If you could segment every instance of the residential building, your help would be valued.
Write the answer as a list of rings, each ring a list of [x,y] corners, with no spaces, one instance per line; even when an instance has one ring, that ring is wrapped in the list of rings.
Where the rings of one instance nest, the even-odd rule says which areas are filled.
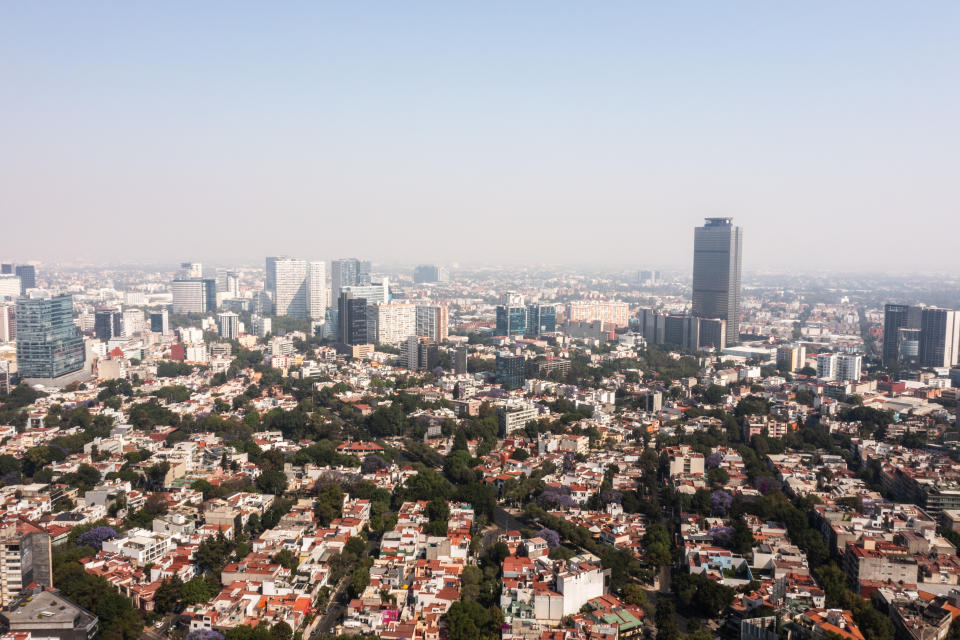
[[[326,282],[326,267],[325,262],[319,261],[313,261],[308,264],[307,283],[307,294],[308,316],[311,320],[323,322],[326,317],[326,313],[329,306]]]
[[[500,436],[504,437],[514,431],[525,427],[530,420],[537,420],[539,416],[537,408],[531,403],[519,400],[510,400],[496,405],[500,432]]]
[[[16,309],[17,366],[21,378],[48,380],[55,384],[83,371],[85,362],[85,349],[83,339],[73,321],[73,299],[71,295],[50,296],[43,293],[32,293],[30,297],[18,298]]]
[[[669,466],[669,474],[670,478],[681,475],[703,475],[705,471],[705,458],[702,454],[693,450],[687,445],[682,445],[667,448],[665,452]]]
[[[822,353],[817,355],[817,378],[827,381],[831,381],[837,379],[837,366],[838,358],[836,354],[828,353]]]
[[[284,256],[267,257],[266,263],[267,275],[265,280],[271,288],[265,289],[273,303],[275,315],[302,318],[308,317],[308,265],[307,261]]]
[[[806,353],[806,349],[804,345],[785,345],[777,348],[776,362],[777,368],[783,371],[796,372],[804,367]]]
[[[458,346],[454,352],[454,370],[457,375],[460,375],[468,373],[468,348],[465,346]]]
[[[63,596],[55,589],[26,591],[0,613],[0,623],[15,639],[22,640],[91,640],[99,633],[99,618],[93,613],[77,605]]]
[[[743,235],[742,228],[733,225],[732,218],[720,218],[706,218],[704,226],[695,228],[693,279],[692,314],[699,317],[722,319],[726,321],[725,346],[739,343],[740,302],[741,296],[741,270]]]
[[[7,299],[13,299],[20,296],[22,290],[20,277],[12,274],[2,274],[0,277],[0,300]]]
[[[837,356],[836,365],[836,378],[840,381],[859,382],[861,376],[862,360],[862,356],[857,354],[842,354]]]
[[[272,331],[272,318],[261,316],[254,313],[251,317],[251,333],[261,338],[264,337]]]
[[[429,338],[438,343],[446,341],[448,337],[448,313],[446,305],[416,305],[416,335],[423,337]]]
[[[16,305],[9,303],[0,303],[0,343],[10,342],[14,342],[16,338]]]
[[[417,328],[418,308],[413,304],[389,303],[377,303],[379,304],[368,305],[365,311],[366,317],[367,343],[375,344],[396,345],[405,341],[408,337],[418,335]]]
[[[217,319],[219,335],[224,338],[230,340],[236,340],[239,336],[239,315],[233,312],[222,312],[217,315]]]
[[[629,306],[626,302],[616,301],[583,300],[567,302],[567,322],[583,322],[590,323],[598,321],[618,327],[626,327],[629,323]]]
[[[2,551],[3,563],[0,567],[0,605],[7,606],[18,596],[22,589],[33,583],[42,587],[49,587],[53,585],[51,538],[47,532],[30,522],[23,519],[18,519],[0,527],[0,551]]]

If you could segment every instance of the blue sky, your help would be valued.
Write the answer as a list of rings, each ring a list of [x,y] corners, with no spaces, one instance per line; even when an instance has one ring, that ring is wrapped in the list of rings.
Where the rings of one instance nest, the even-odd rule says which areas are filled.
[[[516,3],[26,3],[0,6],[0,206],[5,218],[0,254],[22,260],[248,260],[279,252],[317,259],[357,254],[374,260],[598,263],[690,267],[693,227],[709,215],[732,215],[745,229],[745,268],[775,270],[811,266],[849,270],[903,268],[957,270],[958,31],[960,4],[863,2],[753,3],[528,2]]]

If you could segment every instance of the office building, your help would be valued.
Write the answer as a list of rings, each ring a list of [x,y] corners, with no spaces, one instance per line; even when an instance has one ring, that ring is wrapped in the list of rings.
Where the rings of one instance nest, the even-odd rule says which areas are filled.
[[[460,375],[468,373],[468,348],[465,346],[458,346],[454,351],[454,370],[455,374]]]
[[[642,286],[654,286],[659,284],[662,279],[660,270],[641,270],[638,274],[638,283]]]
[[[525,360],[523,356],[513,355],[507,352],[501,352],[496,355],[495,364],[495,376],[497,383],[501,384],[504,388],[511,389],[523,388],[525,380],[524,370],[525,364]]]
[[[667,315],[654,309],[648,308],[641,308],[638,313],[638,331],[644,338],[648,344],[663,344],[665,339],[665,323]]]
[[[923,308],[921,314],[921,322],[919,340],[919,360],[921,366],[930,367],[950,367],[958,363],[958,349],[960,349],[960,313],[952,310],[936,308]]]
[[[239,338],[239,315],[233,312],[222,312],[217,315],[218,331],[221,337],[229,340],[233,340]]]
[[[638,331],[647,343],[668,346],[678,349],[719,351],[725,348],[726,321],[715,318],[703,318],[679,314],[668,314],[644,307],[638,311]]]
[[[4,525],[0,529],[0,549],[4,560],[0,568],[0,605],[7,607],[26,586],[34,582],[38,586],[49,587],[53,585],[51,542],[50,535],[44,530],[30,522],[21,518]]]
[[[358,345],[367,344],[368,337],[366,316],[367,306],[367,299],[356,297],[349,291],[342,291],[339,297],[338,312],[339,327],[338,332],[339,342],[345,345]]]
[[[123,315],[119,309],[97,309],[94,314],[94,334],[97,339],[105,342],[116,337],[121,337],[125,335],[123,320]]]
[[[267,292],[273,303],[274,314],[278,316],[288,316],[300,318],[308,318],[308,263],[303,260],[286,257],[269,257],[266,261],[267,274],[266,279],[268,285]]]
[[[173,300],[172,309],[174,314],[205,313],[212,313],[217,309],[216,290],[216,283],[214,279],[191,278],[174,280],[171,286]]]
[[[216,277],[217,292],[222,294],[226,298],[239,298],[239,274],[235,271],[230,270],[223,268],[217,268],[215,273]]]
[[[151,331],[155,333],[159,333],[163,335],[170,335],[169,320],[168,310],[164,309],[159,312],[154,312],[150,314],[150,319]]]
[[[862,361],[862,356],[854,354],[842,354],[837,356],[836,365],[836,377],[838,381],[845,382],[859,382],[861,377]]]
[[[789,372],[797,372],[805,366],[806,349],[804,345],[785,345],[777,348],[776,359],[776,365],[779,370]]]
[[[21,280],[17,275],[11,274],[0,274],[0,300],[9,299],[14,299],[20,296],[22,291]]]
[[[411,304],[385,303],[379,303],[371,305],[367,304],[366,315],[367,337],[366,342],[372,344],[398,345],[405,341],[408,337],[417,335],[417,307]]]
[[[12,303],[0,303],[0,343],[14,342],[16,339],[16,306]]]
[[[36,276],[35,267],[32,265],[17,265],[14,271],[15,275],[20,278],[21,287],[20,294],[25,295],[28,290],[36,288]]]
[[[367,299],[368,304],[379,304],[392,301],[389,289],[389,280],[385,277],[381,283],[370,283],[363,285],[354,285],[342,287],[341,292],[350,292],[354,297]]]
[[[413,278],[415,283],[429,283],[446,282],[448,279],[448,274],[446,269],[433,265],[418,265],[413,272]]]
[[[272,331],[272,318],[261,316],[254,313],[251,317],[251,333],[256,336],[262,338],[264,337]]]
[[[616,301],[583,300],[567,302],[567,322],[583,322],[587,323],[600,322],[618,327],[626,327],[629,323],[629,306],[626,302]]]
[[[837,368],[838,358],[836,354],[828,353],[822,353],[817,355],[817,378],[827,381],[835,380],[837,377]]]
[[[732,224],[732,218],[706,218],[704,226],[695,228],[694,250],[692,316],[722,319],[726,321],[726,327],[724,343],[728,346],[739,343],[740,300],[741,296],[741,269],[743,236],[742,229]]]
[[[371,284],[371,265],[369,261],[361,261],[354,258],[345,258],[331,261],[331,269],[332,295],[338,298],[340,293],[344,287],[351,286],[362,286]]]
[[[416,305],[416,335],[423,337],[429,338],[438,343],[446,341],[448,337],[448,314],[447,307],[443,305]]]
[[[528,337],[537,337],[545,333],[551,333],[556,332],[556,308],[552,305],[544,305],[537,303],[526,305],[526,326],[525,335]]]
[[[501,336],[524,336],[527,330],[526,309],[523,296],[514,292],[507,292],[501,295],[500,303],[496,309],[496,325],[494,335]]]
[[[53,386],[65,379],[84,371],[85,348],[82,336],[73,322],[73,299],[70,294],[51,297],[47,294],[36,292],[29,297],[18,298],[16,307],[17,343],[17,366],[21,378],[50,381]]]
[[[882,359],[884,367],[890,367],[897,363],[904,363],[911,360],[915,361],[919,354],[919,331],[921,323],[921,308],[915,306],[889,303],[885,305],[884,322],[884,335],[882,351]],[[908,352],[913,345],[917,350],[912,359],[909,353],[902,352],[900,347],[905,347]],[[904,337],[909,342],[916,338],[913,344],[903,344]],[[906,334],[902,333],[902,329],[908,330]]]
[[[699,337],[698,348],[714,351],[720,351],[726,347],[726,320],[715,318],[697,318],[699,325]]]
[[[0,263],[0,275],[9,274],[14,274],[14,265],[11,263]]]
[[[180,266],[176,279],[188,280],[189,279],[201,279],[204,277],[202,263],[198,262],[182,262]]]

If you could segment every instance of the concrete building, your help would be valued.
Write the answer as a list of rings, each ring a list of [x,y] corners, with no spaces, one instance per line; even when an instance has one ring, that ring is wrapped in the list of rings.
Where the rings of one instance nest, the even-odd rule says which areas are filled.
[[[256,336],[262,338],[272,331],[272,318],[254,314],[251,317],[251,333]]]
[[[174,314],[203,313],[213,313],[217,307],[215,280],[211,279],[194,278],[190,279],[177,279],[172,282],[171,289],[173,299],[172,308]]]
[[[806,349],[804,345],[785,345],[777,348],[776,362],[777,368],[783,371],[796,372],[804,367],[806,353]]]
[[[163,311],[151,313],[150,318],[151,331],[155,333],[159,333],[163,335],[170,335],[169,319],[169,315],[166,309],[161,310]]]
[[[398,345],[405,341],[408,337],[417,335],[417,307],[411,304],[389,303],[382,303],[378,304],[367,305],[366,311],[367,343],[375,344]]]
[[[2,550],[3,563],[0,567],[0,605],[7,606],[16,598],[23,588],[32,583],[42,587],[53,587],[51,539],[48,533],[34,524],[23,519],[18,519],[0,528],[0,550]]]
[[[921,366],[930,367],[951,367],[957,364],[960,351],[960,313],[952,310],[936,308],[923,308],[921,314],[920,338],[919,343],[919,360]]]
[[[239,315],[233,312],[222,312],[217,315],[218,331],[220,336],[229,340],[236,340],[239,336]]]
[[[501,438],[516,430],[524,428],[527,423],[531,420],[537,420],[539,416],[537,408],[531,403],[518,400],[512,400],[496,404]]]
[[[594,322],[598,321],[618,327],[626,327],[629,323],[629,306],[626,302],[616,301],[583,300],[567,302],[567,322]]]
[[[99,618],[93,613],[77,605],[54,589],[25,592],[14,602],[0,613],[0,624],[15,638],[27,638],[39,640],[92,640],[99,633]]]
[[[20,278],[13,274],[0,274],[0,300],[9,299],[14,299],[20,296],[22,288]]]
[[[836,376],[837,380],[847,382],[859,382],[861,377],[862,361],[862,356],[857,354],[842,354],[837,356],[836,365]]]
[[[457,375],[462,375],[468,373],[468,348],[465,346],[458,346],[454,352],[454,370]]]
[[[836,354],[828,353],[822,353],[817,355],[817,378],[827,381],[831,381],[837,379],[837,368],[838,358]]]
[[[435,265],[418,265],[413,272],[413,278],[415,283],[432,283],[445,282],[449,279],[447,269]]]
[[[703,454],[695,451],[687,445],[681,445],[667,448],[665,453],[668,459],[669,467],[669,475],[671,478],[679,475],[703,475],[705,471],[705,459]]]
[[[526,360],[523,356],[513,355],[507,352],[501,352],[496,354],[495,365],[495,373],[496,381],[505,388],[510,389],[517,389],[523,387],[525,379],[525,373],[524,369]]]
[[[331,289],[333,297],[338,298],[344,287],[351,286],[363,286],[371,284],[371,263],[368,261],[363,261],[353,258],[336,259],[331,262],[331,279],[332,285]]]
[[[15,304],[7,303],[0,303],[0,343],[13,342],[16,340],[16,308]]]
[[[117,337],[122,337],[126,335],[124,327],[122,312],[118,309],[97,309],[94,314],[94,334],[97,339],[105,342]]]
[[[496,309],[496,323],[494,335],[503,336],[522,336],[526,334],[527,328],[527,310],[524,304],[523,296],[514,292],[506,292],[501,297],[500,303]]]
[[[741,289],[741,270],[743,239],[742,228],[732,225],[732,218],[706,218],[704,226],[695,228],[692,307],[692,314],[699,317],[722,319],[726,321],[725,345],[739,344],[739,332]]]
[[[448,337],[448,313],[446,305],[416,305],[416,328],[415,333],[419,336],[429,338],[438,343],[446,341]]]

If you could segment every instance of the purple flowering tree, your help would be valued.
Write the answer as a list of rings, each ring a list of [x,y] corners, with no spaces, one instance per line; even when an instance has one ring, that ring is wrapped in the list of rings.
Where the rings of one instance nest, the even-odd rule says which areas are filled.
[[[198,629],[192,631],[187,635],[185,640],[225,640],[223,635],[216,631],[211,629]]]
[[[372,474],[382,469],[386,469],[389,466],[383,458],[374,454],[372,454],[365,457],[361,464],[361,470],[363,474]]]
[[[102,549],[103,542],[117,537],[117,534],[113,528],[106,526],[101,526],[90,530],[82,534],[78,537],[77,541],[80,546],[89,546],[94,548],[98,551]]]
[[[767,494],[782,489],[782,484],[777,479],[767,476],[761,476],[756,479],[755,484],[760,493],[765,495]]]
[[[546,541],[550,549],[552,549],[560,545],[560,537],[557,531],[547,528],[543,528],[537,532],[536,537],[539,537]]]
[[[733,527],[721,526],[711,528],[708,532],[712,537],[713,543],[726,548],[731,548],[734,531]]]
[[[733,497],[730,493],[719,489],[712,492],[711,497],[713,512],[718,515],[726,515],[732,505]]]
[[[715,468],[719,466],[723,459],[720,453],[715,452],[710,455],[706,460],[706,464],[707,468]]]

